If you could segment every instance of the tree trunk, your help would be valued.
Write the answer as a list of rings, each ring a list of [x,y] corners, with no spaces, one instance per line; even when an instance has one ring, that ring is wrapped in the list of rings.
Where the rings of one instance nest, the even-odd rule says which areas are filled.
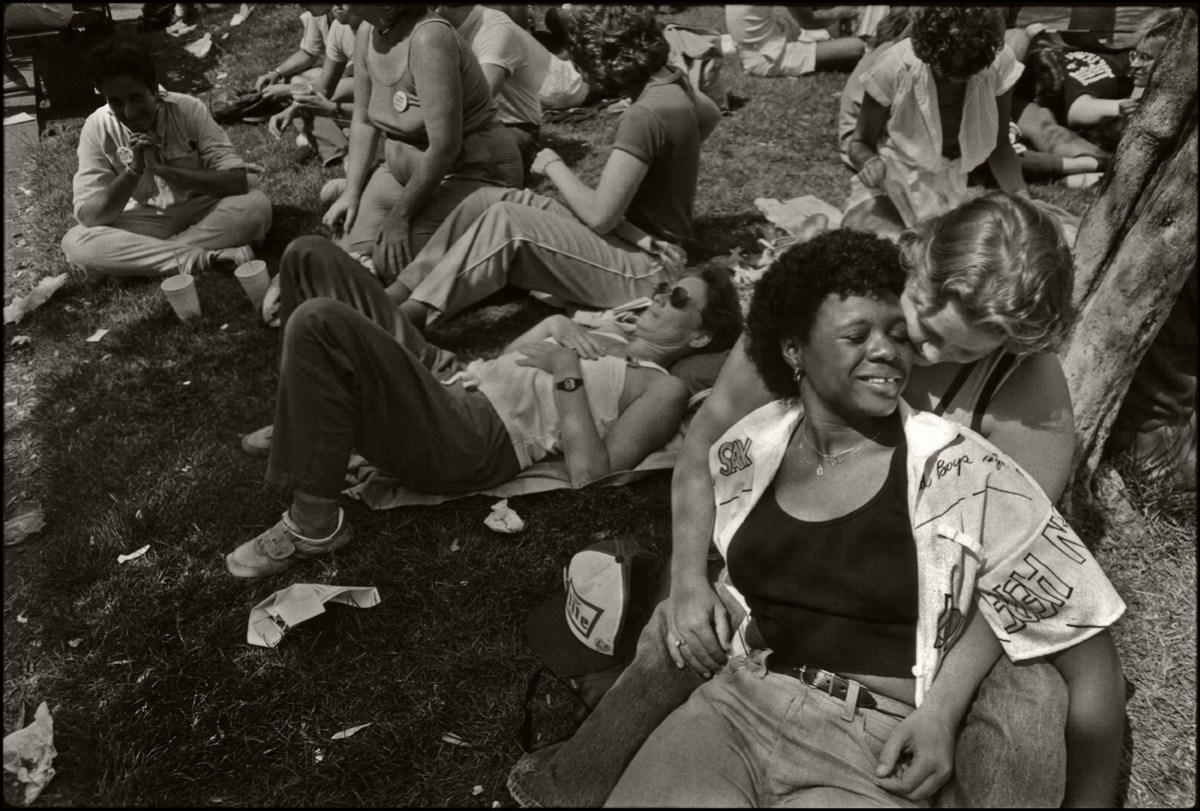
[[[1090,485],[1111,426],[1142,356],[1158,332],[1197,260],[1197,213],[1197,20],[1190,9],[1169,44],[1165,47],[1140,108],[1127,127],[1098,197],[1083,218],[1075,245],[1076,274],[1074,300],[1078,313],[1075,326],[1059,352],[1073,400],[1077,439],[1074,466],[1076,483]]]

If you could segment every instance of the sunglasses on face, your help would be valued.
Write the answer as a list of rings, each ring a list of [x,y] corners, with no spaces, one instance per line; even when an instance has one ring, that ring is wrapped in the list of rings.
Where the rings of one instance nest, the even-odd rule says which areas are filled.
[[[691,295],[687,289],[681,286],[676,286],[672,287],[670,283],[662,282],[657,285],[654,290],[654,296],[666,296],[671,306],[677,309],[684,309],[691,299]]]

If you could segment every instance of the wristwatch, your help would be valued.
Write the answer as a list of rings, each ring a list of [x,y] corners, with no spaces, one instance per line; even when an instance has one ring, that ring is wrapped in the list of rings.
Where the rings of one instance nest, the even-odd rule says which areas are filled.
[[[584,384],[584,379],[575,377],[568,377],[555,383],[555,388],[562,391],[571,392],[582,388]]]

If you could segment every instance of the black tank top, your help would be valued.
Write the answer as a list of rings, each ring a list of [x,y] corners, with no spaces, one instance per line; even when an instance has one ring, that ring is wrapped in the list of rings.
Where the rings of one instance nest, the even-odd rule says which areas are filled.
[[[778,504],[772,482],[731,541],[727,560],[730,579],[747,601],[754,622],[766,645],[787,660],[836,672],[895,677],[911,677],[915,656],[915,637],[918,612],[916,552],[906,498],[905,448],[903,442],[894,452],[886,482],[871,500],[843,517],[826,521],[802,521],[786,513]]]

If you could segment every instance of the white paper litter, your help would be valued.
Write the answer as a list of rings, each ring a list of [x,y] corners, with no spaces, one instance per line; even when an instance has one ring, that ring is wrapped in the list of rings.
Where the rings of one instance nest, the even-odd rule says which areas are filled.
[[[472,790],[472,795],[477,796],[481,795],[484,791],[483,785],[476,785]]]
[[[12,124],[26,123],[27,122],[36,121],[36,117],[28,112],[23,112],[5,117],[3,122],[5,126]]]
[[[86,342],[93,343],[97,343],[107,335],[109,331],[107,328],[101,328],[86,339]]]
[[[507,499],[503,499],[492,505],[492,511],[485,519],[486,526],[496,532],[504,534],[513,534],[521,532],[525,527],[525,523],[512,509],[507,506]]]
[[[173,37],[178,37],[189,33],[197,29],[197,24],[187,25],[182,20],[167,27],[165,30],[167,34]]]
[[[3,742],[3,763],[5,771],[14,774],[19,782],[25,784],[24,800],[26,805],[33,803],[56,774],[51,764],[57,753],[53,745],[53,721],[46,702],[42,702],[36,711],[33,723],[4,737]]]
[[[238,12],[233,17],[230,22],[230,26],[237,26],[243,23],[250,15],[252,11],[252,6],[248,3],[242,3]]]
[[[251,609],[247,630],[247,643],[264,647],[276,647],[288,630],[305,621],[325,612],[324,603],[334,603],[363,608],[376,606],[381,600],[376,587],[359,587],[301,583],[290,586],[273,594]]]
[[[18,545],[32,535],[41,531],[45,525],[44,513],[39,501],[17,503],[14,507],[11,517],[4,522],[4,546]]]
[[[28,617],[22,612],[15,618],[19,624],[28,624]]]
[[[63,273],[56,276],[42,278],[38,284],[27,296],[14,298],[11,304],[4,308],[4,323],[19,323],[26,315],[42,305],[50,298],[52,294],[66,282],[68,274]]]
[[[773,198],[755,198],[755,205],[764,215],[766,219],[793,236],[806,240],[811,237],[816,230],[841,228],[842,211],[825,201],[812,195],[805,195],[782,202]],[[823,223],[815,217],[819,215],[826,219]]]
[[[322,748],[316,748],[314,751],[314,763],[321,763],[324,759],[324,754]]]
[[[150,550],[150,545],[148,544],[131,553],[119,555],[117,560],[119,564],[136,559],[146,554]]]
[[[184,47],[186,51],[199,58],[206,56],[209,52],[213,44],[212,38],[210,33],[206,33],[202,38]]]
[[[77,638],[68,641],[68,645],[72,648],[76,648],[83,642],[83,638]]]
[[[336,733],[331,738],[331,740],[338,740],[348,738],[352,736],[361,730],[372,725],[373,721],[368,723],[351,727]]]
[[[27,335],[19,335],[14,337],[10,343],[13,346],[22,346],[30,344],[32,340],[31,336]]]
[[[441,736],[441,740],[446,743],[457,746],[468,747],[471,745],[465,741],[454,733],[445,733]]]

